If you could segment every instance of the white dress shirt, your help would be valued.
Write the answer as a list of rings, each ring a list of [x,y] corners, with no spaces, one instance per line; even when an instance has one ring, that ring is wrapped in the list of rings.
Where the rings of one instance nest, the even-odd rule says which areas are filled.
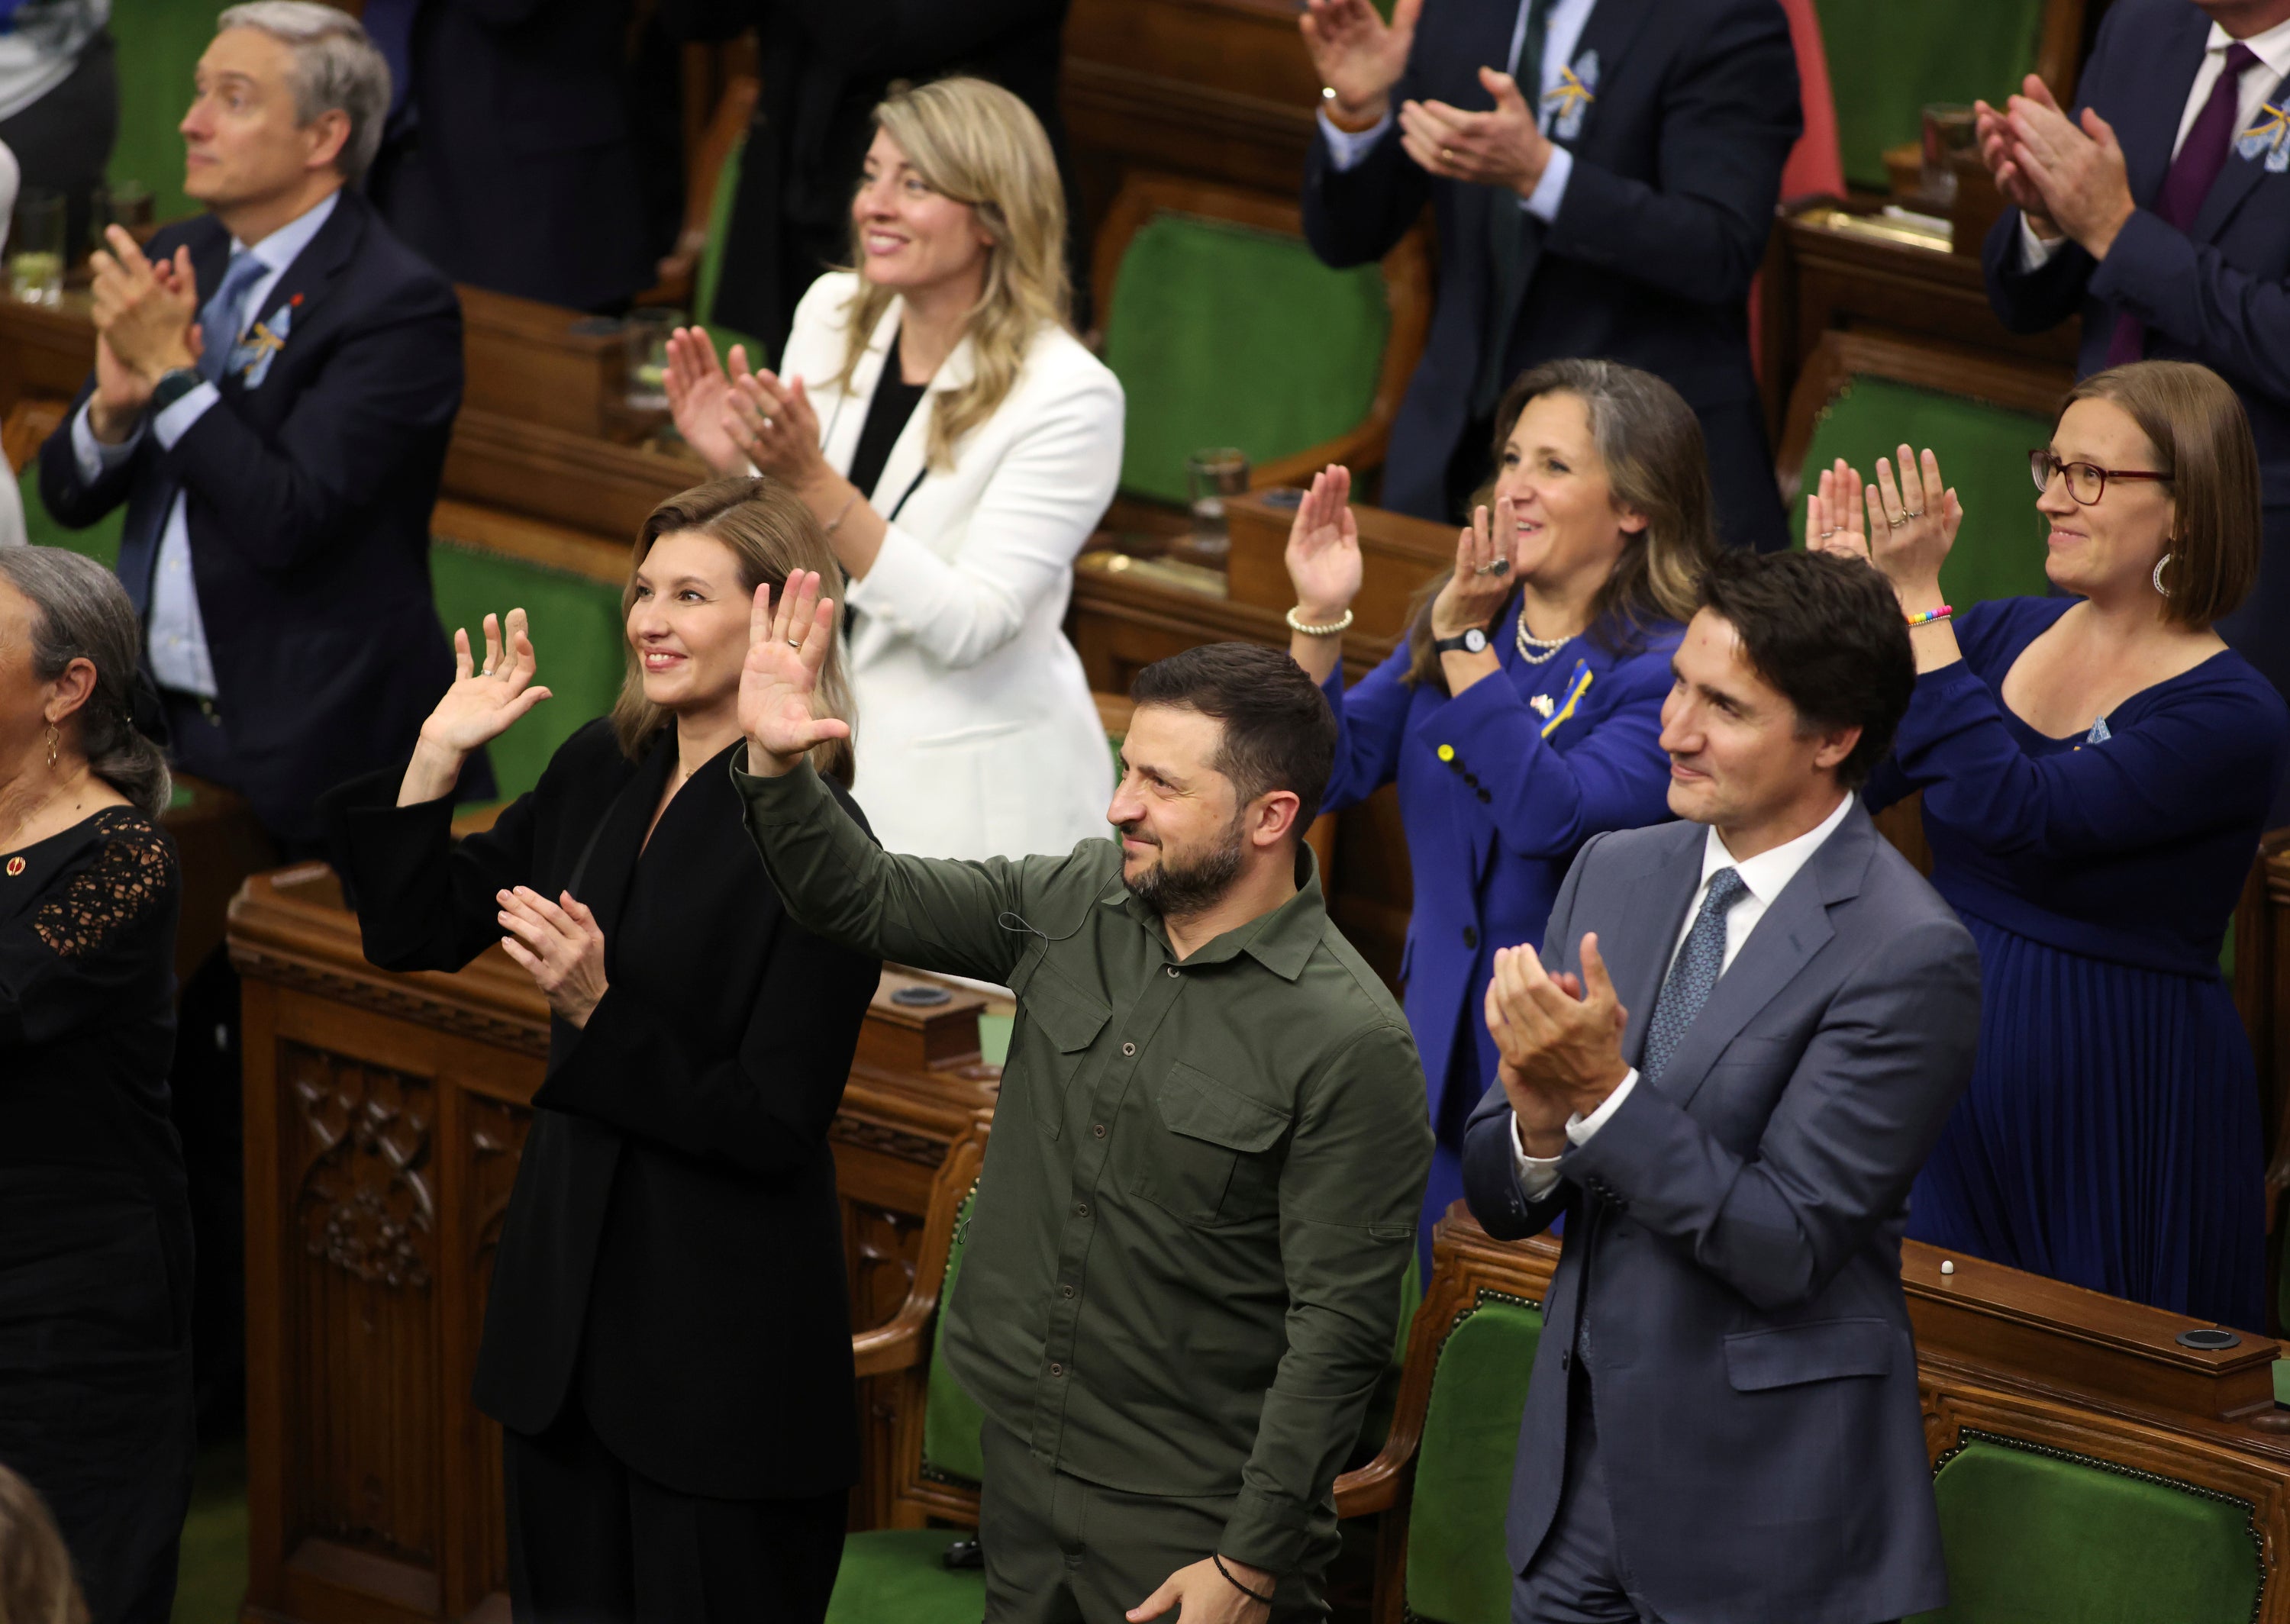
[[[1734,861],[1714,824],[1707,828],[1701,884],[1692,898],[1673,946],[1672,964],[1691,932],[1713,876],[1723,868],[1733,868],[1745,889],[1726,913],[1726,938],[1719,972],[1721,979],[1774,900],[1844,820],[1855,798],[1848,793],[1820,824],[1806,833],[1745,860]],[[1514,1153],[1522,1193],[1530,1203],[1544,1197],[1558,1181],[1560,1157],[1541,1158],[1526,1154],[1514,1120]],[[1634,1067],[1590,1116],[1573,1115],[1565,1125],[1566,1137],[1576,1146],[1588,1142],[1618,1109],[1639,1080]]]
[[[193,572],[187,521],[187,492],[179,490],[164,522],[148,600],[147,637],[153,676],[162,687],[212,698],[218,693]],[[109,446],[94,436],[86,405],[73,418],[72,440],[82,478],[91,483],[134,452],[148,428],[168,450],[221,397],[215,383],[203,380],[166,409],[140,421],[125,443]],[[269,269],[251,284],[241,305],[241,326],[260,318],[281,275],[316,236],[337,206],[338,191],[252,246],[231,242],[234,254],[244,248]],[[232,345],[237,334],[202,334],[207,349]]]
[[[2245,69],[2240,79],[2236,132],[2253,127],[2267,94],[2290,75],[2290,20],[2242,41],[2259,58],[2259,62]],[[2204,60],[2195,77],[2171,148],[2174,162],[2224,70],[2227,53],[2235,41],[2215,21],[2210,27]],[[2063,236],[2046,243],[2034,233],[2023,213],[2020,224],[2022,268],[2031,271],[2044,266],[2068,239]]]
[[[1537,75],[1539,84],[1534,100],[1541,126],[1547,135],[1555,115],[1544,109],[1541,98],[1559,85],[1562,70],[1571,65],[1576,46],[1597,0],[1553,0],[1546,17],[1544,47]],[[1328,142],[1333,163],[1339,172],[1354,168],[1392,128],[1395,117],[1389,112],[1369,129],[1357,132],[1343,132],[1333,124],[1324,108],[1318,115],[1321,131]],[[1565,147],[1553,145],[1543,172],[1532,194],[1521,200],[1521,207],[1547,223],[1556,220],[1571,174],[1573,154]],[[1532,0],[1522,0],[1506,59],[1507,70],[1516,78]]]

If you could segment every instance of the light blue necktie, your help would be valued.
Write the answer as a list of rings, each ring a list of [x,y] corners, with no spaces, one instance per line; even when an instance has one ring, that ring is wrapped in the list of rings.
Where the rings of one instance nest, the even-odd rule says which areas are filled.
[[[1701,906],[1661,989],[1649,1025],[1639,1069],[1643,1082],[1658,1083],[1684,1036],[1705,1005],[1723,969],[1727,934],[1726,916],[1733,904],[1747,894],[1747,889],[1734,868],[1719,868],[1710,876]]]
[[[236,250],[216,292],[201,308],[199,318],[203,348],[195,368],[206,381],[219,383],[228,369],[242,328],[242,307],[252,286],[267,274],[269,267],[248,250]],[[169,479],[138,516],[139,522],[124,533],[116,569],[139,613],[148,609],[152,573],[180,484]]]

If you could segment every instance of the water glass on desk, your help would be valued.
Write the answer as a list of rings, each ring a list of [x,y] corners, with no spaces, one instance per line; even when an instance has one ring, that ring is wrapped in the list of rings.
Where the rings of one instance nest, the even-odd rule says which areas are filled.
[[[8,264],[12,293],[21,301],[52,305],[60,301],[65,269],[65,196],[60,191],[40,188],[26,188],[19,195],[8,241]]]
[[[1967,104],[1934,103],[1922,109],[1921,189],[1926,200],[1944,211],[1954,202],[1958,182],[1953,162],[1957,155],[1974,150],[1976,145],[1976,110]]]
[[[625,347],[625,403],[631,410],[662,412],[669,407],[664,383],[668,364],[667,342],[675,329],[686,324],[686,316],[679,310],[647,308],[631,311],[623,323]]]
[[[1249,487],[1250,466],[1245,452],[1234,448],[1214,448],[1196,452],[1187,460],[1188,493],[1194,524],[1189,546],[1195,552],[1221,558],[1229,551],[1229,542],[1224,507],[1229,499],[1245,493]]]

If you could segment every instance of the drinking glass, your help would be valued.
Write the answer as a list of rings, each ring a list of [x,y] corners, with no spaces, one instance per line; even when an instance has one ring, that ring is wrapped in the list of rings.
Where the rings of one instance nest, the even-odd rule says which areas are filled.
[[[38,304],[55,304],[60,300],[65,271],[65,196],[59,190],[27,187],[19,195],[9,239],[8,264],[12,292],[18,300]]]
[[[655,412],[667,410],[669,404],[665,387],[669,338],[676,328],[687,324],[687,316],[678,310],[645,308],[630,312],[623,324],[626,364],[625,402],[633,410]]]
[[[1247,492],[1251,468],[1244,452],[1229,447],[1198,451],[1187,459],[1188,492],[1193,521],[1192,546],[1200,552],[1221,556],[1229,548],[1225,510],[1227,500]]]
[[[1952,206],[1958,186],[1952,161],[1956,155],[1973,150],[1976,141],[1975,109],[1968,104],[1934,103],[1922,109],[1921,188],[1927,199],[1938,206]]]

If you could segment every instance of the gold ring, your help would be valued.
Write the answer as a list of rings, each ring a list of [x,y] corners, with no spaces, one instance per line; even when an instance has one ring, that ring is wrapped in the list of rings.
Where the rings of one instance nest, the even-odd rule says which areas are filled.
[[[1452,164],[1453,160],[1453,149],[1443,147],[1440,150],[1440,156],[1443,162]]]

